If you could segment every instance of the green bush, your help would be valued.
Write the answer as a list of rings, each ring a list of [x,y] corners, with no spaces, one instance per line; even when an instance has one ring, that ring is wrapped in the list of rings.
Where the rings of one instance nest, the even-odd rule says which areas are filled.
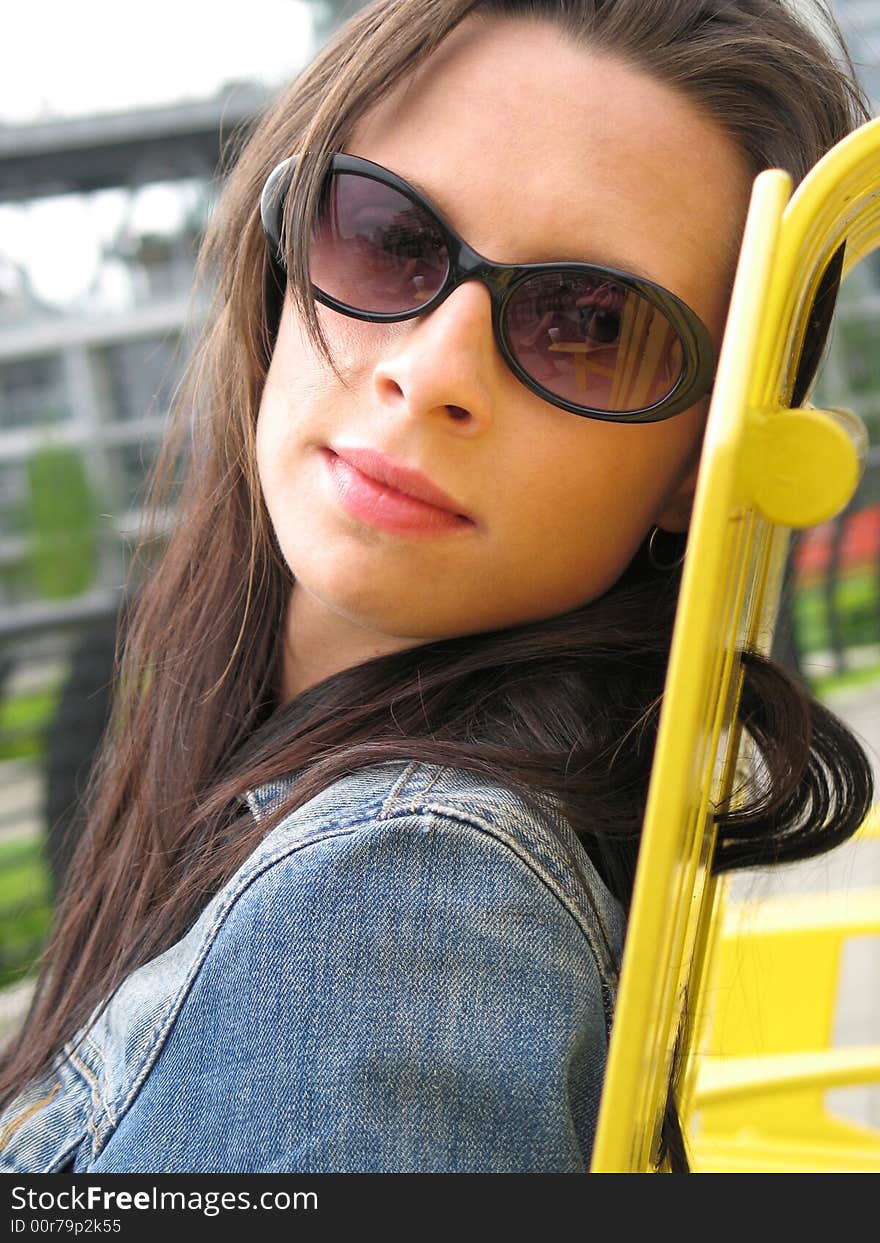
[[[880,643],[880,589],[876,572],[872,570],[861,570],[839,577],[834,594],[844,647],[866,646]],[[831,648],[831,643],[825,587],[820,583],[795,588],[793,599],[793,608],[795,633],[798,650],[802,655]]]
[[[33,587],[42,599],[55,599],[71,597],[86,591],[96,580],[99,561],[100,506],[87,477],[80,453],[71,447],[46,444],[28,461],[29,501],[26,518],[30,539],[30,569]]]

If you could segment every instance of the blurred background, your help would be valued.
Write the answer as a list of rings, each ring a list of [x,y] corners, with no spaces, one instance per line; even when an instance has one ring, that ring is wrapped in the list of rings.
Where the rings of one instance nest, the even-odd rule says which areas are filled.
[[[107,0],[80,0],[76,5],[14,6],[4,17],[4,62],[0,85],[0,1038],[28,1002],[32,965],[49,929],[53,894],[78,827],[76,803],[107,713],[107,690],[118,611],[139,526],[145,485],[202,311],[191,292],[195,255],[220,187],[216,171],[222,146],[233,132],[246,128],[338,23],[359,7],[357,0],[249,0],[247,24],[233,0],[163,0],[122,10]],[[860,734],[880,767],[880,258],[876,254],[847,280],[815,401],[858,410],[871,431],[870,457],[861,485],[846,513],[795,538],[776,652]],[[880,882],[880,843],[866,841],[774,876],[739,878],[740,892]],[[838,1033],[843,1042],[870,1043],[880,1030],[880,956],[875,938],[866,938],[843,972],[849,1002]],[[880,113],[880,0],[833,0],[866,86]],[[868,1088],[840,1099],[841,1110],[880,1126],[878,1093]]]

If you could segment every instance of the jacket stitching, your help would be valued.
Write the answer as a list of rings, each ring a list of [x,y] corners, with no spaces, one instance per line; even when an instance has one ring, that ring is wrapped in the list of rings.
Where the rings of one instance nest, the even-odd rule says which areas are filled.
[[[106,1069],[105,1060],[101,1049],[90,1039],[90,1031],[83,1036],[81,1048],[90,1050],[95,1061]],[[100,1093],[100,1100],[111,1126],[116,1126],[118,1121],[115,1115],[107,1094],[102,1091],[100,1081],[96,1074],[95,1079],[97,1088]],[[91,1069],[85,1059],[79,1059],[86,1070]]]
[[[11,1137],[26,1121],[50,1103],[61,1088],[61,1083],[59,1080],[47,1095],[31,1105],[20,1115],[5,1126],[0,1136],[0,1151],[4,1148]]]
[[[405,786],[409,778],[419,765],[418,761],[411,761],[407,766],[397,780],[383,803],[381,812],[382,816],[388,816],[392,813],[396,801],[402,790]]]
[[[95,1083],[90,1083],[91,1093],[91,1105],[92,1107],[87,1119],[87,1128],[92,1137],[92,1150],[91,1155],[93,1159],[97,1156],[100,1150],[100,1137],[95,1120],[95,1116],[102,1102]]]
[[[90,1115],[87,1122],[88,1129],[92,1137],[92,1144],[91,1157],[93,1160],[99,1155],[101,1148],[101,1140],[95,1124],[94,1117]]]
[[[71,1154],[76,1154],[84,1135],[78,1135],[78,1136],[63,1149],[56,1157],[53,1162],[51,1167],[47,1172],[52,1173],[56,1172],[65,1165]],[[77,1171],[70,1171],[72,1173]]]
[[[442,767],[437,767],[436,770],[426,786],[421,790],[421,797],[424,797],[432,788],[438,780],[448,769],[444,766]]]
[[[72,1047],[69,1052],[72,1063],[79,1070],[90,1086],[92,1095],[92,1101],[96,1111],[102,1107],[111,1125],[116,1126],[116,1120],[109,1104],[105,1099],[101,1091],[98,1079],[87,1065],[79,1056]]]
[[[87,1128],[92,1136],[92,1150],[91,1154],[93,1159],[99,1151],[100,1139],[96,1126],[94,1116],[100,1106],[100,1096],[96,1079],[92,1072],[78,1056],[72,1046],[68,1045],[67,1050],[72,1064],[90,1088],[92,1110],[87,1119]]]

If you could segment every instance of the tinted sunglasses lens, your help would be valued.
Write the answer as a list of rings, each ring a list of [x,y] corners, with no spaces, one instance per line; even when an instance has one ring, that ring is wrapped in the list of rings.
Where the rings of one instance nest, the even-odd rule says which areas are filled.
[[[518,285],[506,305],[505,332],[508,346],[522,369],[545,391],[575,405],[616,414],[643,410],[671,394],[683,371],[683,346],[677,333],[661,310],[634,290],[598,274],[560,271],[536,274]]]
[[[436,293],[442,285],[448,272],[447,246],[434,220],[421,206],[393,188],[371,178],[338,171],[328,178],[313,226],[310,244],[310,277],[315,287],[352,310],[377,314],[394,314],[414,310]]]

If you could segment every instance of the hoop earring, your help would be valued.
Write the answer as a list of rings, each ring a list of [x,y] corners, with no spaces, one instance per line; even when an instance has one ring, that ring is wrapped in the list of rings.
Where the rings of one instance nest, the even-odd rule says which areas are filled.
[[[658,534],[662,530],[656,525],[651,533],[647,547],[647,554],[649,562],[654,569],[664,572],[670,571],[678,567],[684,560],[686,549],[683,549],[679,556],[673,560],[668,562],[661,561],[657,558],[654,545]],[[663,534],[673,534],[675,533],[665,532]]]

